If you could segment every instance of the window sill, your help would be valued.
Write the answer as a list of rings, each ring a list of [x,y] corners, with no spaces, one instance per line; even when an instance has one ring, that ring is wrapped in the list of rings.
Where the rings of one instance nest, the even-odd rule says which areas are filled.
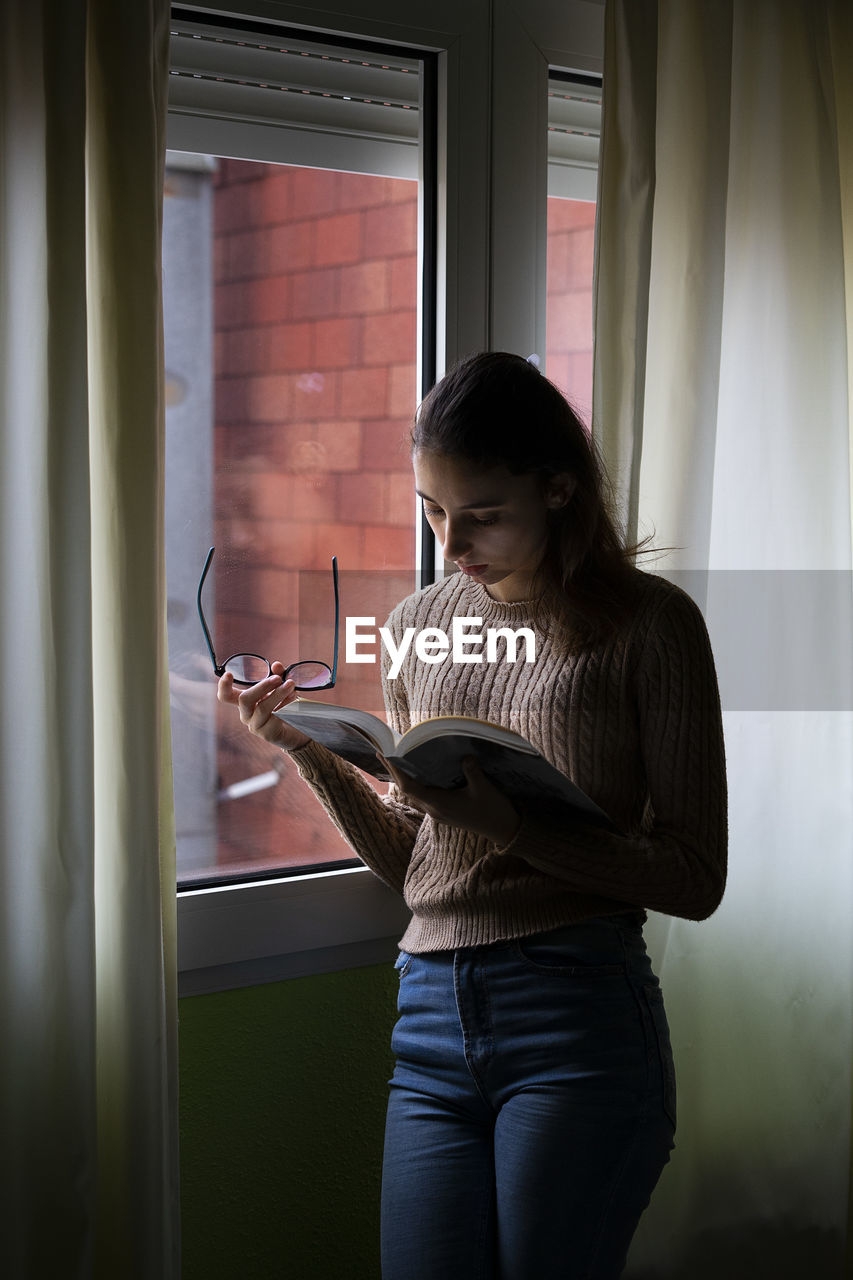
[[[207,993],[383,962],[396,957],[396,944],[410,917],[402,899],[364,867],[245,884],[183,891],[178,894],[178,996]]]

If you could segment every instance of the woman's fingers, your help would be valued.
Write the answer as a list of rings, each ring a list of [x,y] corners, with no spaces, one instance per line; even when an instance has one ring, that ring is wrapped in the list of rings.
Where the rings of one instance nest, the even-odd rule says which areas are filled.
[[[220,702],[232,704],[236,704],[239,692],[234,686],[233,677],[230,673],[226,672],[219,678],[217,689],[217,697]]]
[[[280,674],[274,674],[239,693],[237,700],[241,720],[246,724],[256,725],[266,723],[274,711],[285,702],[290,700],[290,695],[294,694],[294,684],[290,680],[283,685]]]
[[[289,681],[283,684],[280,673],[276,673],[248,688],[226,690],[225,700],[236,704],[241,722],[253,733],[268,740],[277,740],[282,737],[284,727],[280,721],[271,722],[274,711],[295,696],[293,682]]]
[[[412,807],[424,807],[419,792],[423,793],[430,789],[423,788],[409,775],[405,773],[385,758],[381,753],[377,751],[377,757],[390,774],[399,792]]]
[[[404,802],[414,808],[439,820],[450,819],[456,815],[459,805],[460,793],[430,786],[419,782],[381,755],[377,753],[390,774]]]
[[[469,791],[472,797],[478,800],[487,795],[493,789],[493,785],[483,771],[474,756],[464,758],[461,763],[463,771]]]
[[[272,662],[271,667],[271,675],[245,691],[242,686],[236,686],[232,674],[226,671],[218,681],[217,692],[217,697],[219,701],[238,705],[240,699],[244,693],[251,693],[264,685],[274,689],[281,681],[274,682],[273,677],[282,677],[286,668],[279,662]]]
[[[467,785],[463,787],[448,790],[426,786],[409,777],[381,756],[405,803],[438,821],[483,835],[501,845],[507,844],[517,830],[519,821],[518,811],[482,770],[474,757],[467,757],[461,762]]]
[[[220,678],[217,689],[217,696],[219,701],[236,707],[242,724],[254,734],[287,750],[292,750],[307,744],[309,740],[303,733],[274,717],[274,713],[296,699],[296,687],[292,680],[282,681],[285,669],[281,663],[272,663],[270,676],[248,688],[236,686],[230,673],[226,673]]]
[[[376,754],[392,776],[399,790],[409,798],[426,806],[432,800],[439,804],[448,802],[452,804],[460,798],[460,790],[448,791],[442,788],[436,788],[420,783],[401,770],[379,753]],[[471,756],[464,759],[461,763],[466,782],[465,794],[478,799],[492,789],[492,785],[482,771],[475,758]]]

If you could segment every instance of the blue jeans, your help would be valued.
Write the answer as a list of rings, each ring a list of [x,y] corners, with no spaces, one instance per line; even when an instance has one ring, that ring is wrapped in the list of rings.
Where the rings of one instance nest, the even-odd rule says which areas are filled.
[[[391,1042],[396,1058],[387,1114],[382,1197],[382,1280],[613,1280],[621,1274],[632,1235],[674,1145],[675,1083],[668,1029],[658,981],[651,969],[642,934],[642,912],[594,919],[510,942],[422,955],[399,954],[399,1016]]]

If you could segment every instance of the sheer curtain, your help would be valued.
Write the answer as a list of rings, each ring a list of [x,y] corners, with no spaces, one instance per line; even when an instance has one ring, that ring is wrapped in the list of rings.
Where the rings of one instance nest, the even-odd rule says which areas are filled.
[[[176,1003],[174,977],[174,868],[166,716],[162,526],[162,377],[159,248],[168,54],[168,4],[163,0],[9,0],[0,19],[0,394],[0,669],[5,674],[6,704],[0,727],[0,986],[3,1176],[0,1269],[8,1277],[177,1277]]]
[[[679,1144],[635,1243],[627,1276],[741,1280],[762,1276],[840,1280],[849,1248],[853,1007],[853,625],[851,488],[853,361],[853,10],[845,0],[718,0],[607,0],[596,316],[594,427],[617,478],[627,525],[666,549],[653,568],[685,585],[704,607],[718,662],[725,719],[730,796],[730,880],[724,904],[707,923],[653,918],[649,932],[667,1000],[679,1070]]]

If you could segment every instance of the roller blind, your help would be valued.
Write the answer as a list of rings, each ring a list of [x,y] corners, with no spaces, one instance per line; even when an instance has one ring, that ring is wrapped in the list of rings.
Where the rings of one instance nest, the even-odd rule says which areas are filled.
[[[562,76],[551,76],[548,85],[548,195],[587,200],[596,200],[597,175],[601,120],[601,84],[570,80]]]
[[[420,63],[416,56],[405,57],[278,35],[261,35],[251,30],[172,20],[168,148],[263,160],[417,179],[420,102]]]
[[[200,152],[417,179],[420,120],[420,64],[418,58],[281,35],[260,35],[253,30],[176,20],[172,23],[169,110],[167,145],[175,151]],[[601,85],[555,73],[548,81],[548,195],[595,200],[601,111]]]

